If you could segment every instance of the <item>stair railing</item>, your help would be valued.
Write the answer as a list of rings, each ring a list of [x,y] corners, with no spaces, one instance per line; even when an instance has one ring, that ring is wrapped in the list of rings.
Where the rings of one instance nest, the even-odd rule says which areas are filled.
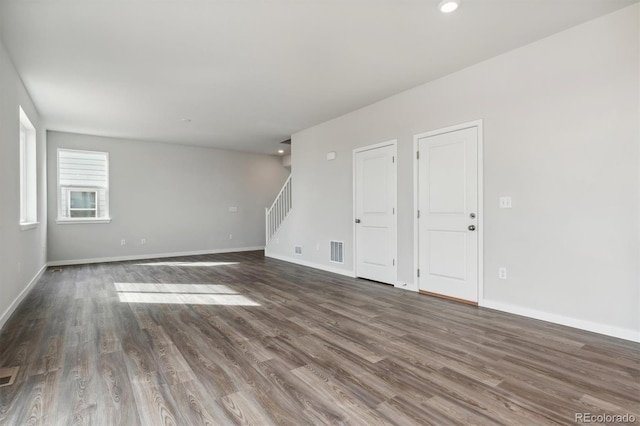
[[[290,212],[292,208],[292,193],[291,174],[284,184],[278,195],[270,208],[265,208],[265,216],[266,244],[267,246],[278,230],[287,216]]]

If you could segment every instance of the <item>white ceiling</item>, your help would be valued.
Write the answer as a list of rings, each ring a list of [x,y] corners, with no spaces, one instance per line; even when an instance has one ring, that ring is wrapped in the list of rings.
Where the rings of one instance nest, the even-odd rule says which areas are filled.
[[[291,134],[415,86],[631,4],[638,0],[464,0],[460,9],[452,15],[439,14],[435,0],[0,0],[0,35],[49,129],[80,133],[274,153]]]

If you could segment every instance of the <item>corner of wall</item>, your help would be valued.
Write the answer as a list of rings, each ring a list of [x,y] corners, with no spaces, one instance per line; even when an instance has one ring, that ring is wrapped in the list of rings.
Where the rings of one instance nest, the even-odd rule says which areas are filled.
[[[45,262],[45,264],[30,281],[18,295],[5,310],[0,317],[0,330],[5,325],[13,313],[46,271],[48,266]]]
[[[0,40],[0,123],[0,138],[4,143],[0,144],[0,197],[3,201],[0,206],[0,271],[0,327],[6,322],[18,305],[37,281],[46,268],[47,222],[46,195],[46,137],[44,127],[37,110],[16,69],[8,52]],[[20,180],[19,141],[20,123],[19,110],[21,106],[36,129],[36,163],[37,219],[39,224],[33,228],[23,229],[19,226],[20,206]]]

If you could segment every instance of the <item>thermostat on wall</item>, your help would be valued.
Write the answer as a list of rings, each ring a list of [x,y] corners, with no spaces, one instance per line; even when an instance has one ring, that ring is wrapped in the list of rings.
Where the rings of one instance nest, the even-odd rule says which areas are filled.
[[[335,160],[337,156],[336,152],[334,151],[332,151],[327,153],[326,157],[328,161]]]

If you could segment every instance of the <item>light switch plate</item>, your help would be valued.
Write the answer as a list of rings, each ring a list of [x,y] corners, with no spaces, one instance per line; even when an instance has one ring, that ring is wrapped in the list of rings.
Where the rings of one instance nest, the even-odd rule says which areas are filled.
[[[509,196],[501,196],[499,200],[499,207],[502,209],[508,209],[512,208],[512,198]]]

